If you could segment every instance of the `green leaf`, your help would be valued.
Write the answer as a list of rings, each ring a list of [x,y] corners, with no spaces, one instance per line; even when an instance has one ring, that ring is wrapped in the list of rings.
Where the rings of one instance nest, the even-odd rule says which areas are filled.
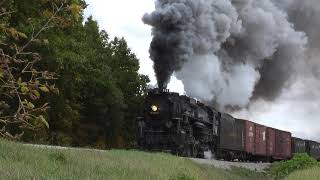
[[[25,82],[23,82],[18,85],[22,86],[27,86],[27,83]]]
[[[18,32],[16,29],[11,27],[12,28],[7,28],[7,32],[13,37],[16,37]]]
[[[49,45],[49,40],[48,39],[44,39],[43,42],[43,43],[47,45],[48,43]]]
[[[39,39],[33,39],[32,41],[38,44],[41,44],[42,41]]]
[[[23,85],[20,89],[21,93],[24,94],[28,92],[29,92],[29,91],[28,87],[24,86]]]
[[[18,35],[23,38],[27,39],[28,38],[26,34],[21,32],[17,32]]]
[[[36,90],[32,90],[32,94],[38,98],[40,98],[40,93]]]
[[[47,93],[49,92],[49,90],[46,86],[42,86],[38,88],[40,89],[40,90]]]
[[[3,30],[1,31],[5,30],[5,25],[4,24],[0,24],[0,30]]]
[[[46,10],[42,13],[43,17],[48,18],[50,18],[53,14],[53,13],[47,10]]]
[[[27,106],[28,108],[33,109],[35,107],[33,103],[29,102],[28,101]]]
[[[40,120],[49,130],[49,125],[45,118],[41,115],[39,117],[38,115],[38,120]]]
[[[80,16],[81,6],[76,4],[72,4],[69,6],[69,10],[70,10],[72,15],[77,19],[79,19]]]
[[[18,31],[14,28],[10,27],[12,28],[7,28],[7,33],[9,34],[16,39],[20,39],[18,38],[21,37],[27,39],[28,38],[26,34],[23,33]]]

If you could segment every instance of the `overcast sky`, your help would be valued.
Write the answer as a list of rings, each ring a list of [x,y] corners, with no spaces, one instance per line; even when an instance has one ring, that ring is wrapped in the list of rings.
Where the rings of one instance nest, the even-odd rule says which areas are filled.
[[[152,12],[154,9],[154,0],[141,0],[137,1],[119,0],[88,0],[86,1],[89,5],[85,12],[86,17],[92,15],[94,19],[98,21],[100,28],[106,30],[111,37],[124,37],[127,41],[129,46],[135,54],[136,54],[140,61],[140,73],[144,74],[149,76],[152,85],[156,84],[156,80],[153,69],[153,63],[150,59],[148,50],[152,38],[151,35],[151,27],[143,23],[141,19],[144,14],[148,12]],[[184,92],[182,83],[173,77],[171,82],[167,87],[172,91],[182,93]]]
[[[152,84],[156,84],[156,81],[152,67],[153,63],[149,58],[149,53],[148,51],[151,40],[151,28],[143,23],[141,19],[144,13],[154,11],[154,0],[148,0],[131,1],[125,0],[85,0],[89,5],[85,12],[86,17],[92,15],[94,19],[98,21],[100,28],[106,30],[111,37],[117,36],[120,37],[124,37],[127,41],[129,46],[140,60],[140,73],[149,75]],[[306,93],[306,92],[299,91],[299,86],[304,86],[305,84],[297,82],[294,87],[290,90],[290,96],[284,94],[275,102],[271,104],[261,101],[256,102],[254,108],[234,114],[237,117],[249,119],[266,125],[293,132],[294,136],[299,136],[305,138],[320,139],[320,129],[318,116],[320,118],[320,98],[309,100],[304,98]],[[174,78],[173,78],[168,87],[171,91],[175,91],[180,93],[184,92],[182,83]],[[314,103],[313,109],[304,109],[304,105],[306,104],[310,105],[310,103]],[[320,92],[320,86],[314,89]]]

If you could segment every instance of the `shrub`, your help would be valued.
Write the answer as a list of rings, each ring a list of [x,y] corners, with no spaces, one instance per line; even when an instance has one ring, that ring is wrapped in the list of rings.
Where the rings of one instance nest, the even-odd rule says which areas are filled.
[[[275,179],[280,179],[285,177],[291,173],[297,170],[309,168],[314,166],[318,165],[317,161],[313,158],[308,155],[309,154],[303,153],[301,154],[294,154],[294,156],[291,160],[278,162],[272,164],[270,171],[271,176]]]

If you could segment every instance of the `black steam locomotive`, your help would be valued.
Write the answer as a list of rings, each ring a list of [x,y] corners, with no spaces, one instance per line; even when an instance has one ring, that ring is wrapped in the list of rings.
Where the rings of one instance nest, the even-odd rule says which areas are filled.
[[[145,101],[145,107],[142,116],[137,118],[137,131],[138,143],[141,148],[145,150],[156,151],[164,151],[181,156],[192,157],[204,157],[205,152],[211,152],[212,155],[220,159],[231,160],[235,159],[242,160],[254,160],[265,161],[287,159],[291,158],[293,153],[297,153],[306,152],[320,161],[320,143],[291,137],[291,133],[258,124],[250,121],[234,118],[230,115],[225,113],[219,112],[213,108],[205,105],[198,101],[189,97],[168,91],[164,89],[153,89],[148,92]]]
[[[138,118],[138,141],[141,148],[149,150],[165,150],[178,155],[192,157],[203,156],[203,152],[209,150],[213,152],[216,148],[218,131],[218,126],[220,115],[217,111],[193,99],[186,96],[181,96],[177,93],[173,93],[163,89],[154,89],[149,91],[145,101],[144,115]]]

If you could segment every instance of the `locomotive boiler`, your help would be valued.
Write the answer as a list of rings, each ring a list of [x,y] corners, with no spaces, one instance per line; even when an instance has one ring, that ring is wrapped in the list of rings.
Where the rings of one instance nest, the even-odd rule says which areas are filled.
[[[214,152],[216,149],[218,130],[218,120],[219,113],[213,109],[193,99],[186,96],[181,96],[177,93],[170,92],[165,89],[153,89],[149,91],[145,100],[145,107],[142,116],[138,118],[138,142],[140,147],[149,150],[158,150],[167,151],[178,155],[192,157],[202,157],[205,151],[210,151]]]

